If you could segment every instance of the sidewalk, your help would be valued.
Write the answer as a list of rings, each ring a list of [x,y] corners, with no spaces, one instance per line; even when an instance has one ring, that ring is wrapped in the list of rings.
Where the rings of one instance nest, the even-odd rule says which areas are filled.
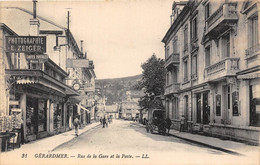
[[[259,152],[259,146],[255,146],[249,145],[242,143],[229,140],[222,140],[218,138],[206,136],[195,134],[185,132],[181,132],[181,134],[179,131],[172,129],[169,131],[170,135],[184,140],[207,147],[222,151],[224,152],[233,154],[238,155],[249,155],[253,153]],[[138,123],[141,126],[145,128],[145,125]]]
[[[8,154],[6,155],[12,154],[27,153],[32,151],[39,152],[43,152],[45,153],[50,152],[57,147],[73,139],[73,138],[77,138],[75,135],[75,129],[72,129],[72,130],[59,134],[48,137],[34,141],[27,143],[23,145],[19,148],[6,152],[2,152],[1,154]],[[94,123],[87,125],[83,128],[78,130],[78,134],[80,135],[87,131],[88,131],[96,127],[101,124],[98,122],[94,122]]]

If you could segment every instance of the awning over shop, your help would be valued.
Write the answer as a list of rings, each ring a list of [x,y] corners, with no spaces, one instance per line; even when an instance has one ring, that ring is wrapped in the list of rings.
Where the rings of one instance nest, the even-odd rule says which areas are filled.
[[[65,95],[72,96],[79,96],[80,94],[75,90],[71,87],[60,81],[52,77],[46,73],[40,70],[35,70],[21,69],[17,70],[19,69],[15,70],[6,70],[6,75],[8,75],[12,76],[16,79],[16,83],[19,84],[40,84],[46,87],[50,88],[59,92]]]
[[[260,72],[252,72],[254,73],[249,73],[241,75],[238,75],[237,78],[240,79],[251,79],[260,78]]]
[[[78,106],[83,110],[88,111],[86,112],[90,113],[90,111],[84,107],[79,104],[76,105]]]
[[[33,77],[23,77],[17,80],[17,84],[33,84],[38,82],[37,78]]]
[[[80,102],[81,100],[79,96],[70,96],[68,100],[68,102],[72,104],[76,104]]]

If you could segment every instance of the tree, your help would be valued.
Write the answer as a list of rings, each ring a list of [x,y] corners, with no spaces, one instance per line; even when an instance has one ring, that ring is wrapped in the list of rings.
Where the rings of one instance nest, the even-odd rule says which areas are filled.
[[[139,84],[139,88],[144,89],[145,96],[141,97],[139,101],[139,105],[142,109],[159,108],[163,108],[161,101],[157,99],[155,99],[164,94],[165,81],[166,77],[166,71],[164,67],[165,63],[163,59],[157,58],[155,54],[153,54],[146,62],[141,65],[142,69],[143,69],[141,82]]]

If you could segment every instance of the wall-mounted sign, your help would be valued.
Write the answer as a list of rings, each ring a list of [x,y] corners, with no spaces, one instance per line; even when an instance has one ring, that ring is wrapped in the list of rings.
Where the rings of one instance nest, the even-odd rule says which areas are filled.
[[[67,62],[66,63],[68,68],[88,68],[89,66],[89,60],[85,59],[67,59]]]
[[[49,57],[47,56],[49,55],[44,54],[42,55],[26,55],[26,59],[29,61],[31,62],[29,63],[43,63],[47,61]]]
[[[10,100],[9,103],[11,105],[19,105],[19,101],[15,100]]]
[[[46,36],[6,36],[6,51],[8,52],[25,53],[39,53],[39,54],[47,52],[46,51]]]

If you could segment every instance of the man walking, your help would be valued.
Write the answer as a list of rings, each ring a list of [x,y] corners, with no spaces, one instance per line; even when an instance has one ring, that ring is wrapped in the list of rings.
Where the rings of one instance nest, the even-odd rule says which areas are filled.
[[[172,124],[171,119],[168,117],[166,120],[166,127],[168,130],[168,135],[169,137],[169,132]]]
[[[78,117],[77,115],[74,120],[75,132],[76,136],[78,136],[78,128],[80,124]]]
[[[185,118],[183,114],[180,120],[180,128],[179,132],[183,132],[184,130],[184,126]]]

